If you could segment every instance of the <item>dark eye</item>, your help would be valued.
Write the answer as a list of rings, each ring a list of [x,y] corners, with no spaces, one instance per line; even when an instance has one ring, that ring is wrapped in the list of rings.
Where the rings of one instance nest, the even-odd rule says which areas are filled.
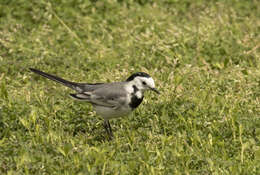
[[[145,85],[146,85],[146,82],[143,81],[142,84]]]

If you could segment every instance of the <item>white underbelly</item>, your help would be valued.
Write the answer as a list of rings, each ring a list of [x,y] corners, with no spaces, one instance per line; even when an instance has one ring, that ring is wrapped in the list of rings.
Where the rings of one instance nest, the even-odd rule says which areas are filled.
[[[131,113],[132,112],[131,108],[127,107],[115,108],[106,107],[102,106],[94,106],[94,108],[97,114],[99,115],[105,119],[109,119],[121,117],[125,116]]]

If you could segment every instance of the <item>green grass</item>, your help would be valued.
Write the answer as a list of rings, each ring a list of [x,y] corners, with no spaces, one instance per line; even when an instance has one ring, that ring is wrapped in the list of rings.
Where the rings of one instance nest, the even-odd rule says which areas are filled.
[[[256,175],[260,173],[260,21],[260,3],[256,0],[221,0],[217,1],[195,0],[131,0],[127,1],[117,0],[98,1],[92,0],[58,0],[54,1],[40,0],[29,1],[25,0],[1,0],[0,5],[0,174],[60,174],[64,175],[79,174],[161,174],[210,175],[227,174]],[[155,80],[162,95],[158,96],[147,92],[144,102],[131,116],[111,121],[115,136],[111,142],[107,141],[101,118],[96,116],[89,104],[72,100],[68,95],[71,90],[33,74],[27,68],[32,67],[78,82],[101,82],[120,81],[125,79],[134,72],[141,71],[149,73]]]

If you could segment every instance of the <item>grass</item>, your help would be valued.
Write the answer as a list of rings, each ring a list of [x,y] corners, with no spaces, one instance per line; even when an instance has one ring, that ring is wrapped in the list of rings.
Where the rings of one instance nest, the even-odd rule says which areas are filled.
[[[258,175],[260,170],[260,47],[259,1],[255,0],[248,1],[228,0],[212,1],[198,0],[194,1],[182,0],[132,0],[128,1],[114,0],[101,1],[81,0],[54,1],[40,0],[35,1],[19,0],[14,1],[2,0],[0,4],[0,174],[80,174],[211,174]],[[132,72],[143,71],[149,73],[155,80],[156,84],[161,92],[160,97],[147,92],[144,102],[132,115],[111,122],[116,137],[108,143],[102,124],[102,119],[96,116],[89,104],[75,101],[68,97],[70,90],[29,72],[29,66],[78,82],[108,82],[125,80]]]

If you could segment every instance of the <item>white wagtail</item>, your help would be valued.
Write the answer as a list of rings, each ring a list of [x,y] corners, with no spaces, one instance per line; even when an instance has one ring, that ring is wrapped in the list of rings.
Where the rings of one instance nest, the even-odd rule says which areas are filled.
[[[159,94],[159,91],[155,88],[155,84],[153,78],[146,73],[142,72],[138,72],[131,75],[127,80],[122,82],[102,83],[97,83],[93,84],[89,83],[77,83],[65,80],[61,78],[41,71],[36,69],[30,68],[31,71],[42,76],[62,84],[76,91],[74,94],[70,94],[73,98],[86,101],[92,104],[97,114],[104,118],[104,127],[110,138],[113,136],[112,130],[109,121],[109,119],[115,118],[127,115],[140,105],[142,101],[146,90],[151,90]]]

